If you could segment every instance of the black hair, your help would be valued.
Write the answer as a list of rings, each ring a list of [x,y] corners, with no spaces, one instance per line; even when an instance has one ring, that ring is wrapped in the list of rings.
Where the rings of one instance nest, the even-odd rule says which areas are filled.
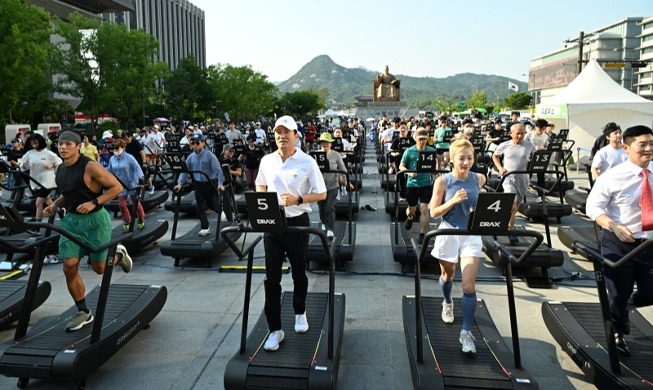
[[[472,124],[473,126],[474,122],[471,118],[468,117],[464,119],[462,123],[463,127],[466,124]]]
[[[622,135],[624,143],[630,145],[630,143],[634,141],[635,138],[642,135],[646,135],[650,134],[653,135],[653,130],[647,126],[641,125],[631,127],[627,128],[625,132]]]
[[[42,135],[37,133],[38,134],[33,134],[30,138],[30,143],[33,141],[37,141],[38,145],[35,149],[39,150],[43,150],[47,147],[47,143],[45,139]]]

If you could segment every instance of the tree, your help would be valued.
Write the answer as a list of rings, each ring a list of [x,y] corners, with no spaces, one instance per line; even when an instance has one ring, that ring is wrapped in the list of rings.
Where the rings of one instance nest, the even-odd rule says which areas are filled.
[[[474,90],[472,97],[467,100],[467,106],[469,107],[482,108],[486,108],[487,102],[487,95],[485,91],[482,91]]]
[[[267,76],[254,70],[249,66],[235,67],[231,65],[218,64],[209,67],[207,71],[208,80],[214,95],[215,102],[219,102],[220,111],[229,113],[232,118],[247,118],[252,119],[270,113],[274,109],[277,98],[278,90],[276,86],[267,80]]]
[[[51,28],[49,23],[50,17],[42,8],[27,4],[25,0],[3,0],[0,5],[0,62],[0,122],[12,121],[12,110],[18,108],[25,112],[31,108],[31,101],[27,97],[43,95],[50,89],[50,83],[46,82],[49,74],[48,60],[51,52],[50,38]]]
[[[157,80],[165,78],[168,67],[164,62],[152,62],[158,51],[159,44],[153,36],[141,30],[135,30],[127,31],[124,26],[113,23],[104,23],[97,33],[100,49],[97,56],[98,60],[107,71],[104,74],[107,85],[107,94],[114,104],[107,108],[108,112],[121,121],[127,129],[131,130],[134,125],[134,113],[139,109],[143,109],[146,100],[154,94]]]
[[[505,98],[504,105],[509,108],[517,110],[524,109],[528,108],[530,105],[532,100],[532,96],[527,93],[518,92],[512,94]]]
[[[282,115],[290,115],[296,118],[304,118],[310,113],[317,113],[318,110],[325,107],[323,103],[319,101],[318,95],[308,91],[299,91],[295,92],[289,92],[282,95],[278,102],[278,108],[281,112]]]
[[[195,113],[200,103],[209,100],[207,97],[212,93],[207,78],[207,73],[197,65],[195,58],[191,57],[185,57],[180,62],[177,68],[171,73],[169,78],[165,81],[166,99],[168,106],[172,110],[179,120],[187,120],[194,121],[195,117]]]

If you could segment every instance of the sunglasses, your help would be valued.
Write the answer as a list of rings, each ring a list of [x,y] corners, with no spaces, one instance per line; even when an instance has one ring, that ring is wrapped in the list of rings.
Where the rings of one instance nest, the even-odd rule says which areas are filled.
[[[195,145],[200,145],[202,141],[191,141],[190,144]]]

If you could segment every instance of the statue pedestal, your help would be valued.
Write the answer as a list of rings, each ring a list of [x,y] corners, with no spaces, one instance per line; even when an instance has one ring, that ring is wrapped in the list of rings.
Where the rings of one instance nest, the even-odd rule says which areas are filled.
[[[390,119],[394,117],[404,117],[417,116],[420,110],[416,107],[412,107],[401,101],[367,101],[366,104],[362,104],[358,106],[355,116],[364,120],[371,118],[379,119],[384,113]]]

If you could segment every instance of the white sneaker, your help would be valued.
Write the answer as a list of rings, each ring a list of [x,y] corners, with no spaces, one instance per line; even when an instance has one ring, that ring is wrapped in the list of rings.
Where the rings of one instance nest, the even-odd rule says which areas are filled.
[[[348,193],[347,190],[346,186],[341,186],[341,195],[343,196],[347,196]]]
[[[303,314],[297,314],[295,315],[296,319],[295,324],[295,331],[298,333],[304,333],[309,330],[309,325],[307,321],[306,312]]]
[[[453,302],[450,304],[448,304],[443,301],[442,306],[442,318],[443,322],[449,324],[454,322],[454,306]]]
[[[475,339],[475,338],[471,332],[472,331],[466,330],[461,330],[460,335],[459,341],[462,345],[462,352],[467,353],[476,353],[476,348],[474,343]]]
[[[149,195],[153,195],[155,191],[154,187],[152,186],[151,186],[149,191]]]
[[[325,224],[321,224],[321,230],[326,231],[326,227]]]
[[[326,234],[327,236],[327,238],[334,238],[334,232],[332,230],[328,230]]]
[[[131,271],[133,263],[131,258],[128,253],[126,248],[121,244],[117,244],[116,254],[121,254],[121,258],[118,264],[122,268],[123,272],[128,273]]]
[[[394,174],[394,170],[393,168],[389,168],[388,170],[388,174]]]
[[[534,200],[535,203],[540,203],[542,202],[542,198],[540,197],[536,197]]]
[[[284,334],[283,330],[278,330],[270,333],[264,345],[264,350],[269,351],[275,351],[279,349],[280,342],[281,343],[284,339]]]
[[[201,229],[198,234],[200,236],[205,236],[209,234],[210,232],[210,228],[206,228],[208,229]]]

